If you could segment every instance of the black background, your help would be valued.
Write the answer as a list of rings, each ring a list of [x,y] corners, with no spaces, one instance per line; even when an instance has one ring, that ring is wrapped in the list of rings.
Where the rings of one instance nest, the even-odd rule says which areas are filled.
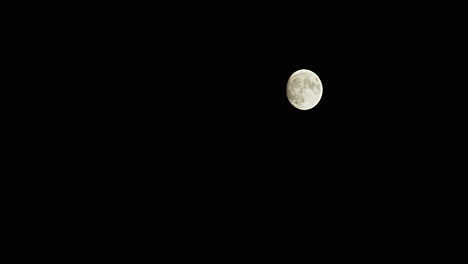
[[[222,125],[240,128],[251,125],[259,129],[264,125],[273,125],[283,129],[289,126],[317,127],[339,123],[344,113],[344,90],[347,61],[344,50],[332,44],[337,40],[316,36],[312,33],[302,36],[299,31],[310,32],[307,28],[297,29],[298,33],[282,31],[257,36],[255,31],[238,32],[234,29],[218,32],[211,30],[192,32],[190,28],[184,30],[180,37],[173,38],[163,32],[155,38],[148,38],[133,32],[134,38],[116,44],[108,40],[103,44],[98,45],[91,68],[98,68],[92,77],[97,77],[95,85],[102,85],[96,91],[97,101],[101,100],[103,105],[115,103],[115,110],[130,113],[135,120],[146,119],[156,123],[170,122],[179,126],[198,124],[201,129],[204,125],[207,129]],[[323,98],[317,107],[309,111],[300,111],[291,106],[286,96],[286,83],[290,75],[298,69],[309,69],[317,73],[321,79],[324,87]],[[298,40],[288,37],[291,33],[301,35]],[[107,79],[109,85],[103,85],[102,79]]]
[[[74,35],[62,42],[74,44],[65,47],[62,60],[74,65],[68,69],[62,64],[54,65],[65,69],[60,89],[72,83],[70,90],[61,89],[57,100],[66,107],[52,110],[60,115],[50,133],[59,146],[54,152],[60,157],[51,161],[81,176],[69,185],[91,187],[107,201],[105,205],[95,205],[101,209],[111,202],[121,211],[120,204],[145,211],[161,204],[175,211],[176,218],[193,220],[195,213],[219,215],[220,208],[226,212],[226,219],[232,219],[233,210],[238,210],[249,226],[254,215],[264,215],[258,227],[277,219],[320,219],[313,226],[330,226],[334,230],[355,214],[355,208],[365,203],[373,216],[375,208],[384,208],[383,218],[387,215],[385,206],[420,189],[434,191],[421,186],[440,183],[439,177],[429,178],[423,170],[429,168],[433,174],[442,166],[433,161],[449,152],[433,151],[446,144],[447,134],[452,135],[450,106],[455,99],[451,92],[462,87],[439,84],[445,69],[454,69],[449,59],[455,55],[443,44],[448,38],[434,39],[434,27],[420,22],[412,23],[412,11],[406,20],[399,11],[382,17],[380,8],[359,19],[359,13],[348,12],[349,17],[338,13],[336,8],[289,6],[274,14],[264,9],[250,13],[247,8],[229,15],[221,12],[164,18],[151,10],[145,15],[141,7],[135,12],[116,13],[116,19],[109,18],[107,10],[97,13],[100,23],[90,23],[82,38]],[[304,68],[312,70],[320,76],[323,86],[323,98],[316,108],[306,111],[297,110],[288,102],[285,91],[287,80],[294,71]],[[192,208],[194,212],[179,218],[177,212],[187,212],[183,206]],[[427,198],[416,194],[416,207]],[[398,13],[399,25],[394,19]],[[442,129],[448,133],[436,133]]]
[[[357,127],[348,125],[350,112],[345,112],[346,95],[360,93],[360,88],[365,86],[363,74],[355,75],[355,71],[364,72],[369,57],[363,54],[363,48],[356,48],[356,35],[350,38],[352,31],[324,9],[318,14],[311,15],[305,10],[295,10],[301,14],[282,12],[280,18],[273,13],[262,12],[260,17],[255,11],[243,10],[241,21],[236,14],[212,14],[204,18],[187,18],[178,23],[176,19],[168,21],[153,15],[139,15],[131,20],[117,19],[118,23],[106,23],[93,26],[92,37],[78,42],[81,62],[79,80],[86,84],[85,101],[88,105],[77,114],[87,125],[83,128],[98,148],[122,159],[142,160],[153,159],[169,161],[182,160],[191,164],[200,158],[209,164],[195,166],[199,168],[210,168],[214,164],[241,169],[251,166],[277,168],[288,168],[288,160],[302,159],[307,163],[312,160],[339,164],[343,160],[349,130]],[[313,70],[321,79],[324,91],[320,103],[310,111],[300,111],[291,105],[286,96],[286,83],[291,74],[300,69]]]
[[[105,150],[127,157],[129,153],[146,157],[160,156],[165,160],[181,159],[191,161],[200,159],[229,167],[244,168],[254,159],[283,168],[288,168],[288,160],[302,159],[325,165],[319,168],[336,168],[357,156],[363,155],[369,159],[381,157],[375,153],[385,153],[390,149],[405,149],[405,144],[409,139],[416,146],[427,146],[421,136],[433,131],[442,124],[450,123],[440,111],[461,104],[448,104],[453,86],[445,86],[445,92],[440,93],[440,86],[433,83],[445,73],[455,67],[449,61],[458,55],[451,51],[451,33],[445,32],[445,38],[434,38],[442,33],[436,22],[426,24],[417,21],[432,21],[428,17],[415,20],[412,11],[399,11],[399,20],[395,22],[391,13],[379,8],[363,16],[344,15],[332,7],[316,7],[312,14],[308,8],[291,7],[278,13],[267,11],[243,9],[238,12],[209,13],[205,16],[174,16],[170,19],[138,12],[129,19],[106,19],[100,28],[94,25],[82,42],[77,42],[79,55],[77,77],[81,84],[85,107],[81,105],[77,113],[86,125],[82,129]],[[322,79],[324,96],[316,107],[307,111],[296,110],[288,101],[285,92],[287,80],[294,71],[305,68],[312,70]]]

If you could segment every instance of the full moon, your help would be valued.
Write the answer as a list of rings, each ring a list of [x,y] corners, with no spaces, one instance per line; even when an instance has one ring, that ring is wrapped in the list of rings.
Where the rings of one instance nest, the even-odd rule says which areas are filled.
[[[317,75],[313,72],[305,69],[301,69],[293,73],[290,77],[287,84],[287,96],[289,101],[292,105],[298,109],[303,110],[308,110],[316,106],[319,102],[322,96],[323,90],[321,81]]]

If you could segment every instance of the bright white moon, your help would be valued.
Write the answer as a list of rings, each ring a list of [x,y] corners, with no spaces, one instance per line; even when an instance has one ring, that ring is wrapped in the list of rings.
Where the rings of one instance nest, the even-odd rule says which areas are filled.
[[[291,104],[298,109],[303,110],[307,110],[312,108],[316,106],[319,102],[322,96],[323,90],[322,84],[318,76],[313,72],[309,70],[302,69],[297,71],[292,74],[288,81],[287,86],[287,96]]]

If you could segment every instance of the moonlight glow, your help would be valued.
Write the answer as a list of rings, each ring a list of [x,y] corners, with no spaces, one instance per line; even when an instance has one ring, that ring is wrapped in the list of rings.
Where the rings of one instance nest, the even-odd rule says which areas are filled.
[[[297,71],[292,74],[288,81],[287,88],[287,96],[291,104],[298,109],[303,110],[307,110],[312,108],[316,106],[319,102],[322,96],[323,90],[322,84],[318,76],[312,71],[303,69]]]

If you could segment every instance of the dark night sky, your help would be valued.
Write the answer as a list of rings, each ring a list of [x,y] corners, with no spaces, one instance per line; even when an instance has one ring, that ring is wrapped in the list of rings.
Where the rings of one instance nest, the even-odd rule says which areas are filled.
[[[68,41],[77,47],[66,47],[63,56],[74,68],[58,64],[67,74],[59,85],[57,100],[71,109],[70,113],[62,108],[52,108],[60,117],[53,121],[55,127],[32,127],[30,131],[45,130],[61,147],[54,153],[66,160],[63,164],[40,151],[52,168],[66,165],[65,175],[81,168],[91,181],[57,182],[64,191],[80,182],[87,188],[96,188],[106,203],[91,202],[102,210],[102,205],[115,204],[119,216],[123,211],[121,204],[129,204],[132,218],[135,210],[143,212],[160,204],[171,208],[169,212],[184,225],[197,217],[210,226],[212,221],[203,220],[210,214],[225,227],[224,220],[237,215],[252,228],[258,229],[280,220],[278,225],[295,226],[281,219],[309,219],[320,218],[318,223],[331,224],[326,230],[335,229],[360,206],[372,214],[378,208],[388,208],[377,197],[383,195],[390,205],[407,193],[423,189],[439,196],[438,189],[424,187],[431,175],[436,175],[435,184],[439,185],[440,179],[462,174],[448,171],[440,160],[466,149],[460,142],[450,142],[466,123],[466,97],[455,93],[466,90],[464,83],[449,83],[453,76],[465,77],[464,69],[451,62],[465,63],[451,43],[462,43],[441,37],[436,30],[438,21],[428,27],[427,22],[439,19],[433,12],[410,11],[406,22],[401,15],[408,8],[399,6],[386,17],[378,12],[388,7],[364,6],[359,13],[348,10],[340,3],[326,9],[313,2],[311,8],[287,2],[272,2],[258,10],[248,5],[237,10],[230,4],[217,11],[211,3],[202,12],[177,3],[177,8],[146,8],[139,6],[127,18],[128,6],[122,6],[125,12],[109,12],[106,8],[102,13],[117,16],[113,19],[99,13],[102,23],[91,23],[82,38],[74,36]],[[323,95],[319,104],[308,111],[296,110],[286,97],[286,83],[291,74],[300,69],[310,69],[319,76],[323,85]],[[401,203],[413,209],[425,201],[427,195],[415,195],[417,203]],[[32,85],[36,91],[48,90],[48,83]],[[276,14],[268,8],[276,3],[283,5]],[[423,13],[432,15],[423,21],[413,15]],[[48,138],[41,138],[45,150],[50,151]],[[256,220],[255,213],[264,215],[266,220]],[[438,31],[450,35],[448,26]],[[220,210],[225,210],[227,218],[219,215]],[[180,14],[179,9],[185,9],[189,15]],[[461,30],[452,35],[462,37]],[[165,215],[157,210],[155,216]],[[67,166],[70,159],[76,164]]]
[[[142,32],[131,34],[145,38],[125,42],[125,53],[114,52],[105,47],[113,63],[108,78],[114,80],[114,85],[109,85],[97,101],[106,101],[105,110],[108,115],[105,119],[112,129],[117,126],[125,138],[148,139],[154,140],[153,135],[185,143],[216,145],[221,142],[235,148],[237,141],[242,147],[257,142],[285,142],[288,133],[320,134],[322,138],[328,137],[329,133],[341,133],[344,129],[345,89],[349,88],[350,80],[346,77],[349,65],[347,53],[340,36],[336,37],[322,34],[318,29],[309,34],[308,24],[293,31],[289,28],[266,25],[250,28],[233,26],[221,32],[197,24],[182,29],[185,33],[170,39],[170,32],[160,32],[161,38],[149,37]],[[305,111],[296,110],[289,102],[286,96],[286,83],[291,74],[300,68],[314,71],[321,79],[324,91],[320,103],[312,109]],[[360,80],[353,80],[353,85]]]
[[[169,136],[194,141],[216,142],[216,135],[222,135],[221,142],[231,142],[245,138],[245,142],[253,142],[260,135],[282,142],[281,134],[318,133],[326,141],[332,142],[341,135],[349,134],[350,129],[362,135],[369,131],[396,131],[397,136],[405,125],[414,126],[427,111],[435,112],[434,108],[422,107],[428,100],[420,100],[421,95],[428,97],[433,94],[424,91],[435,86],[422,85],[430,72],[422,69],[432,67],[440,72],[444,65],[436,62],[443,56],[435,52],[427,53],[420,47],[427,42],[429,35],[417,31],[419,35],[415,35],[413,30],[404,31],[405,26],[382,22],[376,28],[368,27],[368,21],[348,23],[332,13],[321,10],[322,16],[311,16],[306,11],[302,17],[295,13],[284,23],[280,20],[267,17],[251,22],[246,19],[242,25],[222,16],[216,20],[220,27],[214,25],[211,20],[175,25],[176,29],[157,23],[153,35],[148,35],[145,28],[138,32],[134,27],[130,31],[132,35],[113,51],[108,48],[113,45],[103,46],[112,62],[113,69],[105,79],[114,81],[115,85],[105,86],[106,91],[96,102],[106,101],[105,111],[115,117],[115,122],[134,134],[143,133],[145,137],[162,132]],[[323,97],[315,108],[305,111],[296,110],[287,100],[285,89],[289,76],[298,69],[308,69],[314,71],[321,79],[323,86]]]
[[[405,166],[414,164],[420,153],[429,153],[439,145],[458,146],[444,143],[458,130],[450,129],[452,113],[451,108],[460,108],[467,103],[452,104],[453,99],[464,100],[463,96],[454,96],[453,91],[465,87],[459,84],[448,85],[446,76],[463,76],[449,60],[460,57],[435,41],[432,26],[407,23],[396,25],[394,14],[376,23],[372,17],[360,20],[358,15],[348,18],[320,9],[292,8],[269,18],[253,13],[250,22],[241,11],[230,18],[203,19],[199,17],[178,23],[153,21],[154,14],[147,16],[150,20],[127,28],[115,27],[114,34],[106,30],[96,32],[96,37],[85,43],[91,52],[79,46],[85,58],[76,78],[82,82],[75,91],[83,96],[75,110],[82,125],[72,125],[77,136],[71,139],[87,149],[86,158],[94,155],[97,162],[106,159],[117,165],[108,166],[122,171],[120,166],[127,164],[131,176],[138,170],[152,169],[151,177],[175,182],[178,190],[181,182],[194,191],[212,186],[221,192],[228,188],[236,189],[234,197],[243,196],[236,191],[251,186],[258,191],[268,190],[275,195],[294,198],[294,194],[320,193],[324,200],[339,196],[343,189],[354,190],[348,186],[372,185],[372,190],[379,192],[379,185],[372,182],[381,179],[385,187],[391,180],[383,174],[407,176]],[[286,98],[286,83],[291,74],[300,69],[313,70],[323,83],[323,97],[315,108],[305,111],[296,110]],[[446,136],[437,132],[441,128],[451,134]],[[424,160],[420,168],[433,166]],[[444,156],[446,151],[433,156]],[[397,183],[406,186],[408,181]],[[464,124],[460,118],[456,123]]]

